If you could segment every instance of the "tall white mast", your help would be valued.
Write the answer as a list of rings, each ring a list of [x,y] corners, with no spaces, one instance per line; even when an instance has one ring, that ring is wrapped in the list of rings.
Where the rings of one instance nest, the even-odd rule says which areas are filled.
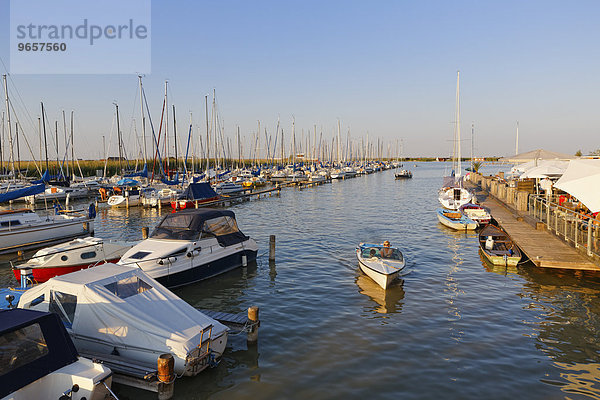
[[[459,73],[461,72],[457,71],[457,79],[456,102],[456,134],[455,141],[457,161],[457,167],[455,172],[455,176],[460,178],[462,169],[461,166],[461,146],[460,139],[461,141],[460,134],[460,111],[459,88]]]
[[[144,163],[145,164],[147,163],[147,159],[146,138],[145,117],[144,108],[143,95],[142,76],[140,75],[137,77],[139,78],[140,96],[140,106],[141,114],[142,132],[142,136]]]
[[[7,118],[8,133],[9,143],[9,162],[11,166],[11,170],[13,175],[13,181],[16,177],[14,166],[13,140],[12,136],[9,100],[7,84],[7,76],[5,73],[3,76],[3,81],[5,93],[5,98]]]
[[[516,140],[515,155],[519,154],[519,121],[517,121],[516,124]]]

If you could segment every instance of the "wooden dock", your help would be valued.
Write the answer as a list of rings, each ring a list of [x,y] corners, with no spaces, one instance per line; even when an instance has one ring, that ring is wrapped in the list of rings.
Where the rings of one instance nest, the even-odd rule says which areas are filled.
[[[479,203],[490,210],[492,216],[498,223],[511,237],[528,258],[538,267],[569,269],[600,271],[600,267],[581,254],[575,249],[551,233],[543,226],[537,226],[534,221],[527,222],[530,217],[523,213],[514,210],[505,204],[495,199],[477,187],[470,187],[475,190]]]

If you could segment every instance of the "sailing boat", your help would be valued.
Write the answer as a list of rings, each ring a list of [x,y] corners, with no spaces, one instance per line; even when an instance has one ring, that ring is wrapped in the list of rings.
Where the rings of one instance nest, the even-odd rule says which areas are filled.
[[[399,172],[395,173],[395,179],[403,179],[412,178],[412,172],[409,170],[403,169]],[[400,167],[404,166],[402,162],[403,158],[403,154],[402,153],[399,164]],[[403,153],[403,143],[401,140],[401,152]]]
[[[454,133],[453,160],[453,168],[450,176],[444,176],[443,185],[439,192],[438,199],[444,208],[454,210],[458,210],[463,205],[472,201],[472,194],[461,185],[463,185],[461,161],[460,126],[459,75],[459,70],[457,76],[456,103],[455,128]]]

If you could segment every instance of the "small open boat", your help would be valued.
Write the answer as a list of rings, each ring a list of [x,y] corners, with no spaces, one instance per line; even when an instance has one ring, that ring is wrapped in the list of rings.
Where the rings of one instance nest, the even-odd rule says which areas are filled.
[[[437,214],[439,222],[448,227],[457,230],[474,230],[478,227],[477,222],[474,221],[460,212],[458,211],[446,209],[437,209]]]
[[[511,266],[516,266],[520,260],[522,256],[520,249],[515,244],[507,233],[502,229],[494,225],[488,225],[483,228],[479,234],[479,242],[482,252],[489,261],[494,265]]]
[[[479,205],[472,203],[468,203],[461,206],[458,210],[471,219],[478,223],[479,226],[483,226],[489,224],[491,220],[491,216],[489,212],[483,207]]]
[[[360,243],[356,250],[357,257],[361,270],[384,289],[385,289],[404,272],[406,264],[402,253],[398,248],[392,247],[384,248],[383,244],[374,244]]]

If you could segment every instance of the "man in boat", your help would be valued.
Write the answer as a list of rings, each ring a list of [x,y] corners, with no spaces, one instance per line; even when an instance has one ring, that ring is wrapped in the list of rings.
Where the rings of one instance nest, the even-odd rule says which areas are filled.
[[[393,249],[389,246],[391,246],[390,242],[386,240],[383,244],[383,248],[381,250],[381,257],[384,258],[391,258],[393,253]]]

